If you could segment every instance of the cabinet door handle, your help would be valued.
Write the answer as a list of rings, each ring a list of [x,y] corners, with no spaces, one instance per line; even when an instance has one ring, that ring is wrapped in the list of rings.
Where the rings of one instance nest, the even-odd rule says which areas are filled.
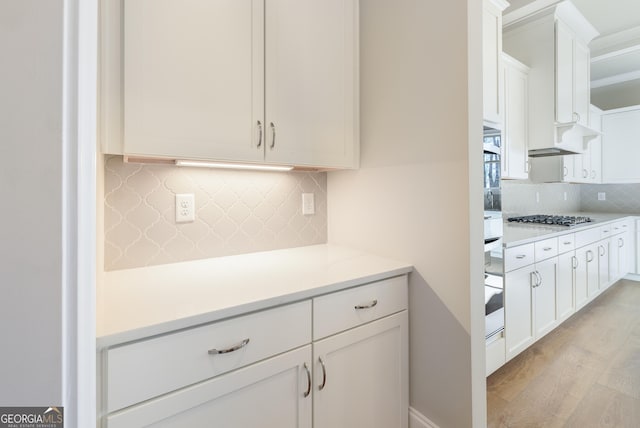
[[[591,174],[591,178],[594,179],[596,178],[596,172],[592,170]]]
[[[542,282],[542,278],[538,271],[535,271],[535,273],[538,279],[538,282],[536,287],[537,287],[541,286],[543,281]]]
[[[516,259],[522,259],[526,258],[526,255],[516,255]]]
[[[599,254],[600,256],[604,256],[605,254],[605,250],[604,246],[600,245],[599,248]]]
[[[593,261],[594,260],[593,253],[591,250],[588,250],[586,253],[587,258],[587,262],[589,263]],[[591,255],[591,258],[588,257]]]
[[[576,118],[575,122],[580,122],[581,117],[580,117],[579,113],[575,112],[573,112],[574,117]]]
[[[370,303],[366,305],[357,305],[353,307],[357,310],[366,309],[367,309],[375,307],[378,303],[377,299],[375,300],[374,300]]]
[[[587,178],[589,174],[587,170],[585,169],[583,169],[583,178]]]
[[[272,142],[270,146],[270,149],[273,149],[275,145],[276,141],[276,131],[275,126],[273,122],[270,122],[270,126],[272,133]]]
[[[624,242],[623,238],[619,238],[619,248],[622,248],[624,246]]]
[[[565,166],[563,166],[563,175],[565,178],[568,174],[568,168]]]
[[[226,349],[221,350],[213,349],[208,350],[208,354],[210,355],[214,355],[230,353],[239,350],[243,348],[251,341],[248,337],[238,344]]]
[[[307,379],[308,384],[307,389],[303,394],[303,397],[307,397],[310,395],[312,383],[311,378],[311,374],[306,362],[305,362],[303,366],[304,370],[306,371]]]
[[[260,120],[258,120],[257,123],[258,128],[259,132],[259,137],[258,141],[257,148],[260,148],[262,144],[263,136],[263,128],[262,124]]]
[[[326,385],[326,369],[325,364],[320,356],[318,359],[322,369],[322,382],[319,386],[319,390],[323,390]]]
[[[577,269],[578,265],[578,261],[577,257],[573,256],[572,257],[572,267],[574,270]]]

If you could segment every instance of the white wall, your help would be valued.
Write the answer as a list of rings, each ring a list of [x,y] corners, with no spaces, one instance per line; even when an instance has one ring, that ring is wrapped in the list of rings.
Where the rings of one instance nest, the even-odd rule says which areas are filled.
[[[2,62],[0,69],[0,123],[0,197],[2,209],[0,213],[0,284],[2,296],[0,300],[2,351],[0,358],[0,406],[19,405],[63,405],[62,367],[63,363],[62,210],[62,177],[63,15],[63,0],[14,0],[0,2],[0,55]]]
[[[361,168],[356,171],[329,172],[328,181],[328,239],[331,243],[348,245],[413,263],[416,271],[410,275],[410,401],[413,408],[441,427],[484,426],[486,419],[484,381],[484,359],[483,316],[480,292],[482,281],[482,231],[481,114],[480,1],[468,8],[466,1],[432,3],[421,0],[369,0],[360,3],[361,49]],[[472,64],[468,63],[467,14],[472,28]],[[477,129],[469,132],[470,121]],[[474,141],[470,152],[470,134]],[[473,77],[469,82],[468,66]]]
[[[64,406],[66,427],[91,426],[95,418],[95,193],[96,17],[96,0],[8,0],[0,2],[0,151],[0,199],[2,203],[0,213],[0,337],[3,343],[0,358],[0,406]]]

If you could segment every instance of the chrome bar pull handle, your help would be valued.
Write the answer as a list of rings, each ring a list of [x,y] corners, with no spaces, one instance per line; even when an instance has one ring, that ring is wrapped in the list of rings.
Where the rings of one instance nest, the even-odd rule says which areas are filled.
[[[526,255],[522,255],[522,254],[520,255],[516,255],[516,259],[523,259],[527,256]]]
[[[545,247],[544,246],[543,251],[549,251],[553,249],[552,247]]]
[[[259,148],[262,146],[263,134],[263,128],[262,124],[260,120],[258,120],[257,123],[258,128],[259,132],[259,136],[258,141],[257,148]]]
[[[318,359],[320,364],[322,368],[322,382],[319,386],[319,390],[323,390],[325,388],[326,384],[326,369],[325,364],[320,356]]]
[[[251,341],[248,337],[238,344],[226,349],[220,350],[216,349],[212,349],[208,350],[208,354],[211,355],[216,355],[230,353],[239,350],[243,348]]]
[[[619,240],[618,247],[621,248],[624,246],[624,240],[623,238],[619,238]]]
[[[306,363],[306,361],[303,366],[304,370],[306,371],[307,379],[308,384],[307,389],[303,394],[303,397],[307,398],[310,394],[312,385],[311,377],[311,373]]]
[[[605,251],[604,246],[600,245],[599,248],[599,254],[600,256],[604,256],[605,255]]]
[[[543,282],[542,279],[542,278],[539,272],[537,271],[535,272],[538,279],[538,282],[537,287],[541,286]]]
[[[591,250],[589,250],[586,252],[587,260],[588,263],[593,261],[594,260],[593,253]],[[591,258],[588,257],[591,255]]]
[[[577,257],[573,256],[572,257],[572,267],[574,270],[577,269],[578,265],[578,261]]]
[[[275,145],[276,141],[276,131],[275,126],[273,122],[270,122],[270,126],[272,133],[272,141],[270,147],[270,149],[273,149]]]
[[[375,300],[374,300],[370,303],[366,305],[357,305],[353,307],[357,310],[366,309],[367,309],[375,307],[378,303],[377,299]]]

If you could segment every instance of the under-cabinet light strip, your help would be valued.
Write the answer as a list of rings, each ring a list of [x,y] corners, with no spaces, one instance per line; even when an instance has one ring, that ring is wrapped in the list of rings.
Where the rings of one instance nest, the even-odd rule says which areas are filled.
[[[176,166],[183,166],[200,167],[213,168],[232,169],[249,170],[272,171],[290,171],[294,168],[291,166],[269,165],[239,164],[231,163],[183,160],[176,160],[175,162]]]

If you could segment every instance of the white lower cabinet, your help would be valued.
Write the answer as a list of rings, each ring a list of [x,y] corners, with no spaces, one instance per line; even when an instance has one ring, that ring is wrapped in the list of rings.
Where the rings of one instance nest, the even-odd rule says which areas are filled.
[[[597,255],[598,253],[598,245],[594,243],[577,249],[576,254],[577,266],[575,276],[575,291],[576,309],[583,307],[597,291],[599,279]]]
[[[403,312],[313,343],[315,367],[314,374],[314,428],[371,428],[408,427],[408,399],[406,386],[408,380],[407,353],[407,312]]]
[[[99,353],[99,420],[102,428],[135,428],[142,427],[183,428],[216,427],[235,428],[258,427],[299,428],[367,428],[408,427],[408,303],[407,276],[403,275],[298,302],[105,349]]]
[[[577,259],[574,251],[558,255],[557,285],[556,294],[556,306],[558,321],[561,322],[571,316],[575,311],[575,304],[574,287],[576,275],[577,263]]]
[[[223,427],[262,427],[311,428],[312,399],[304,394],[311,385],[306,373],[311,364],[311,345],[304,347],[193,386],[107,416],[106,427],[111,428],[151,427],[166,428],[202,427],[216,426]]]
[[[556,285],[558,256],[505,273],[505,325],[506,347],[506,360],[509,360],[532,344],[536,340],[551,331],[557,324],[558,320],[556,306]]]

